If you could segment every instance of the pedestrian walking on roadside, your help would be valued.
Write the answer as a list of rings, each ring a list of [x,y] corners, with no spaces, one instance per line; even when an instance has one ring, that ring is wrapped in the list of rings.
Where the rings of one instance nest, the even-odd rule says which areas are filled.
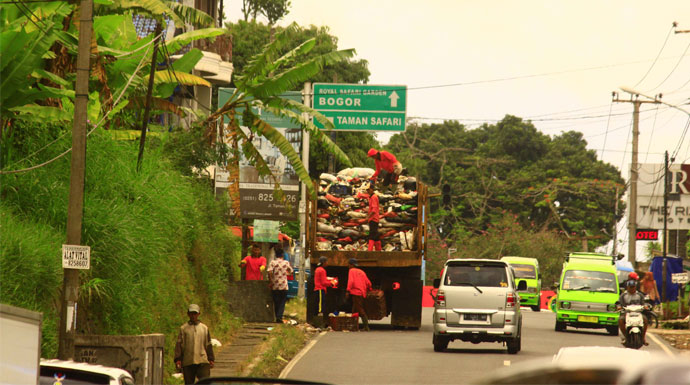
[[[245,276],[245,280],[263,280],[263,273],[266,269],[266,261],[265,257],[261,256],[261,249],[258,244],[254,244],[252,247],[250,256],[246,256],[240,263],[239,266],[246,269]]]
[[[349,269],[347,289],[346,297],[352,296],[352,313],[358,313],[361,318],[364,325],[364,330],[367,331],[369,330],[368,318],[364,308],[364,301],[368,292],[372,290],[372,285],[365,272],[358,268],[358,264],[356,258],[351,258],[348,263],[349,265]]]
[[[212,346],[210,333],[207,326],[199,321],[200,309],[197,304],[190,304],[187,313],[190,320],[181,326],[178,335],[175,348],[174,360],[177,368],[182,370],[185,384],[193,384],[199,379],[210,377],[210,371],[214,364],[215,358]]]
[[[371,148],[366,155],[369,157],[374,158],[376,171],[371,178],[375,183],[380,173],[383,178],[383,187],[391,185],[394,192],[397,188],[398,177],[403,173],[403,165],[398,161],[394,155],[389,152],[381,150],[381,151]]]
[[[368,201],[368,222],[369,228],[368,251],[376,250],[381,252],[382,248],[378,230],[380,219],[379,199],[373,187],[373,183],[370,183],[367,189],[367,192],[369,196]]]
[[[288,287],[288,281],[287,276],[293,274],[293,269],[288,261],[284,259],[283,253],[283,249],[276,249],[275,254],[275,258],[269,263],[268,272],[272,293],[276,322],[281,324],[287,299]]]
[[[640,291],[647,296],[648,296],[653,305],[658,305],[660,302],[660,297],[655,279],[654,278],[653,272],[646,272],[640,281]]]

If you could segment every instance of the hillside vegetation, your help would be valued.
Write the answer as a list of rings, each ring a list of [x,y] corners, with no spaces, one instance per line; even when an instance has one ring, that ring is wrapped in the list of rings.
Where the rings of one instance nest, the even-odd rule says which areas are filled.
[[[239,323],[229,312],[223,296],[227,281],[238,278],[239,243],[224,224],[224,200],[215,200],[208,180],[184,175],[173,155],[182,152],[170,147],[188,145],[189,141],[174,141],[165,135],[149,142],[141,172],[136,172],[137,142],[113,140],[108,132],[99,130],[88,138],[86,180],[82,243],[91,247],[91,269],[82,271],[78,318],[78,332],[97,334],[129,334],[162,333],[166,335],[166,355],[172,354],[176,330],[186,319],[186,305],[191,302],[200,303],[203,319],[213,330],[214,337],[221,338],[231,332]],[[66,156],[46,166],[24,173],[1,175],[0,236],[0,302],[43,312],[43,317],[42,357],[54,357],[57,352],[57,331],[60,292],[62,284],[61,246],[65,241],[69,187],[70,159]],[[70,146],[69,134],[61,137],[59,132],[67,132],[55,127],[23,127],[23,137],[17,138],[13,159],[21,159],[54,140],[58,140],[41,151],[41,158],[49,159]],[[172,365],[172,357],[165,357],[166,365]]]

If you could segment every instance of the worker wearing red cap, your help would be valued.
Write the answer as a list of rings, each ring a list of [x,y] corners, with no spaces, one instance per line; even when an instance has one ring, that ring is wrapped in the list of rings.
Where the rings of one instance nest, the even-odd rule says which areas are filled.
[[[367,154],[368,157],[374,158],[376,170],[371,179],[375,181],[383,169],[385,172],[383,178],[383,185],[386,186],[397,183],[398,178],[401,174],[403,170],[402,164],[398,161],[394,155],[386,151],[379,151],[371,147]]]

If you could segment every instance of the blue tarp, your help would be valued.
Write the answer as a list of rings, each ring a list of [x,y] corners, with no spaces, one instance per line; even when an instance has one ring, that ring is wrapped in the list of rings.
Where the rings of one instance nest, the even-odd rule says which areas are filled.
[[[682,259],[677,257],[668,256],[666,257],[654,257],[650,269],[654,274],[654,278],[657,284],[658,291],[660,296],[662,295],[663,281],[663,260],[666,259],[667,266],[666,271],[667,275],[666,282],[666,301],[673,301],[677,300],[678,294],[678,289],[679,285],[672,283],[671,275],[675,273],[683,273],[683,268]]]

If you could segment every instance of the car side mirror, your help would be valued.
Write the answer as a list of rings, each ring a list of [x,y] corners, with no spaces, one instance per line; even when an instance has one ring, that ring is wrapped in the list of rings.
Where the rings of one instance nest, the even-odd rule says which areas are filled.
[[[435,278],[433,281],[433,287],[437,289],[440,287],[440,278]]]
[[[523,291],[527,290],[527,282],[523,280],[520,280],[517,286],[517,290],[519,291]]]
[[[553,286],[554,288],[558,289],[560,285],[560,284],[559,282],[555,282]]]

